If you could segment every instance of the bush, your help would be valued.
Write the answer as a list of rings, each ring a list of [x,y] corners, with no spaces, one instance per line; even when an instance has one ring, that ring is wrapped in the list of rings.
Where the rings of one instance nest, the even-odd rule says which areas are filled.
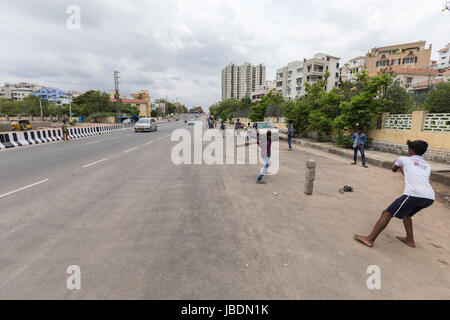
[[[347,148],[351,148],[353,147],[353,143],[352,136],[344,133],[342,130],[338,130],[337,133],[336,139],[336,143],[339,147],[340,146]]]

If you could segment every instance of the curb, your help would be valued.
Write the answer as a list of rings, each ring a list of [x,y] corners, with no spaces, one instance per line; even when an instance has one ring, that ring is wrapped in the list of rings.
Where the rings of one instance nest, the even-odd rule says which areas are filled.
[[[293,138],[291,143],[329,153],[352,158],[354,153],[351,151],[345,151],[340,148],[328,146],[324,146],[313,144],[308,142]],[[395,162],[388,160],[382,160],[371,158],[366,155],[367,164],[368,163],[374,166],[386,169],[391,170]],[[450,176],[444,175],[438,172],[432,172],[430,178],[432,181],[446,185],[450,187]],[[280,140],[287,141],[287,137],[280,135]]]
[[[44,129],[42,130],[35,130],[31,131],[15,132],[0,134],[0,150],[31,145],[62,141],[62,129]],[[126,130],[133,126],[127,125],[114,125],[110,126],[83,127],[79,128],[69,128],[69,133],[68,135],[71,140],[81,138],[117,132]]]

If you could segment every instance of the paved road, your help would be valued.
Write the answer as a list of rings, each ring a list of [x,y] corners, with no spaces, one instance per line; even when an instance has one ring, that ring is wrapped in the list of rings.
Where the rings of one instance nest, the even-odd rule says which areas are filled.
[[[448,209],[438,203],[417,220],[417,250],[408,249],[393,238],[403,230],[399,221],[392,224],[373,249],[364,248],[352,240],[352,234],[367,232],[384,208],[402,189],[401,178],[379,168],[364,169],[348,166],[348,160],[297,147],[293,153],[281,152],[280,174],[267,178],[268,184],[263,186],[254,184],[259,165],[224,166],[190,165],[174,166],[170,160],[171,149],[174,144],[169,137],[173,129],[184,127],[184,123],[161,126],[159,132],[135,134],[131,131],[84,139],[0,152],[0,298],[9,299],[315,299],[331,298],[354,299],[450,298],[450,242],[449,235],[450,217]],[[309,198],[301,194],[305,161],[315,158],[319,167],[315,196]],[[366,288],[367,267],[376,264],[382,268],[383,290],[371,291]],[[81,266],[82,290],[69,291],[66,287],[66,268],[71,265]],[[352,184],[357,192],[351,195],[341,195],[336,190],[344,184]]]

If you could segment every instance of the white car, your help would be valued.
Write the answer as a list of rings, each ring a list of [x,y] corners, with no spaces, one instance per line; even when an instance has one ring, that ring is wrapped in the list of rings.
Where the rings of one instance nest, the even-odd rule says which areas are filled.
[[[189,119],[188,121],[188,125],[195,125],[195,120],[193,119]]]
[[[157,127],[156,120],[153,118],[142,118],[135,124],[134,128],[135,132],[148,132],[157,131]]]

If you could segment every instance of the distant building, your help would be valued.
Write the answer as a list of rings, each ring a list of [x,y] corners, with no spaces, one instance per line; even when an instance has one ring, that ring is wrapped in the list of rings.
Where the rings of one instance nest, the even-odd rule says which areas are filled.
[[[198,114],[203,114],[204,112],[202,108],[201,107],[197,107],[192,109],[191,110],[190,108],[189,113]]]
[[[139,109],[139,116],[144,117],[150,117],[150,110],[151,100],[150,95],[148,90],[141,90],[136,93],[130,95],[134,98],[132,99],[128,99],[124,94],[120,95],[120,99],[119,100],[121,103],[128,104],[135,107]],[[115,91],[111,89],[110,94],[110,98],[111,102],[116,102],[115,95]]]
[[[0,87],[0,98],[12,99],[21,101],[26,97],[31,95],[35,92],[44,87],[37,84],[32,84],[23,82],[17,83],[13,83],[5,82],[4,86]]]
[[[428,88],[434,84],[438,82],[434,81],[440,74],[437,70],[429,69],[407,68],[395,66],[391,67],[388,67],[373,73],[370,73],[369,76],[373,76],[377,74],[388,73],[392,75],[394,81],[399,79],[405,88],[409,91],[414,91],[419,90],[416,88],[422,88],[425,84]]]
[[[432,48],[431,44],[427,50],[426,45],[426,41],[420,41],[416,42],[389,46],[372,48],[370,52],[366,54],[366,69],[369,74],[378,72],[389,67],[397,67],[413,69],[427,69],[431,64],[431,56]]]
[[[446,70],[450,68],[450,44],[449,42],[446,46],[438,51],[439,57],[438,64],[437,68],[440,70]]]
[[[361,71],[365,70],[366,61],[366,57],[364,56],[360,56],[355,58],[348,60],[350,61],[340,68],[340,76],[339,80],[343,82],[348,81],[353,81],[357,79],[356,74]]]
[[[275,90],[276,88],[276,82],[274,81],[266,81],[265,84],[257,86],[255,92],[254,90],[251,94],[251,98],[252,102],[255,102],[261,100],[263,96],[264,96],[270,92],[271,90]]]
[[[251,92],[255,91],[257,86],[265,84],[266,78],[266,67],[262,64],[256,66],[246,63],[246,64],[239,66],[232,64],[229,65],[222,70],[222,100],[229,99],[235,99],[240,100],[244,97],[251,97]]]
[[[63,98],[67,99],[67,96],[64,90],[57,89],[44,87],[33,93],[34,95],[39,97],[41,99],[47,100],[51,102],[52,101],[58,99],[63,99]]]
[[[295,98],[306,94],[305,83],[314,84],[319,80],[323,79],[327,71],[330,73],[326,87],[326,91],[331,91],[334,87],[338,87],[339,81],[340,58],[323,53],[316,53],[312,59],[305,59],[302,61],[295,61],[290,63],[286,66],[277,70],[276,79],[276,91],[281,94],[287,100],[294,100]]]

